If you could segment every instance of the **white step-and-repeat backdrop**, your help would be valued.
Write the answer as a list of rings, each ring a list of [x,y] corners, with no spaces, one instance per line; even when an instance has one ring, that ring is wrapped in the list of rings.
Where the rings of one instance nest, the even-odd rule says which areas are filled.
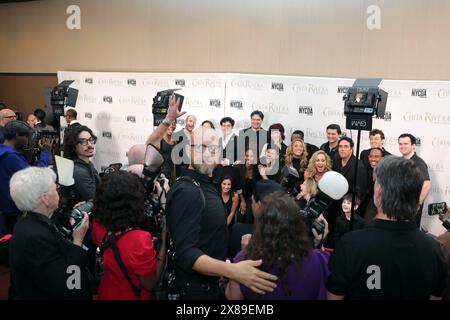
[[[260,109],[265,115],[263,127],[267,129],[273,123],[282,123],[286,130],[287,143],[293,130],[300,129],[305,132],[305,141],[319,146],[326,141],[326,126],[331,123],[338,123],[346,134],[356,141],[357,131],[345,130],[345,118],[343,112],[343,95],[356,79],[234,74],[140,73],[116,73],[70,72],[60,71],[57,81],[76,80],[71,86],[79,90],[76,108],[79,122],[91,128],[99,138],[94,162],[98,170],[112,163],[120,162],[126,164],[126,152],[132,145],[144,142],[153,129],[152,103],[157,91],[180,87],[179,93],[185,96],[183,110],[196,116],[199,124],[204,120],[211,120],[220,131],[219,121],[222,117],[229,116],[236,120],[235,132],[250,125],[250,112]],[[397,137],[402,133],[413,133],[420,142],[417,148],[417,154],[427,162],[433,186],[427,202],[450,201],[450,82],[430,81],[383,80],[379,86],[389,93],[385,119],[374,119],[373,128],[380,128],[386,135],[385,149],[399,156]],[[361,149],[369,148],[368,132],[362,132]],[[179,129],[184,126],[185,115],[179,122]],[[62,117],[61,123],[66,124]]]

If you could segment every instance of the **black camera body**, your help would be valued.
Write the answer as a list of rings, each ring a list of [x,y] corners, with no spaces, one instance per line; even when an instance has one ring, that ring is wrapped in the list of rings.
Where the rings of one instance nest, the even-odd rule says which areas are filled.
[[[285,166],[282,170],[282,178],[280,184],[284,191],[291,195],[291,196],[296,197],[299,193],[297,189],[298,183],[299,185],[300,177],[298,171],[294,168],[289,166]]]
[[[94,204],[92,200],[88,201],[75,208],[68,213],[68,217],[74,219],[74,223],[72,226],[72,230],[75,229],[82,223],[84,216],[83,212],[87,212],[88,213],[92,211]]]
[[[153,98],[152,111],[154,118],[154,126],[158,126],[162,121],[165,117],[168,112],[169,104],[169,100],[171,95],[175,95],[176,99],[179,99],[180,103],[179,104],[179,109],[181,112],[182,105],[184,100],[184,96],[174,93],[174,91],[181,89],[169,89],[163,91],[157,92],[157,95]]]
[[[300,214],[302,215],[307,226],[309,230],[315,229],[319,235],[324,232],[325,226],[322,222],[316,220],[328,207],[328,206],[335,200],[321,192],[319,192],[316,196],[309,201],[304,210],[300,210]]]

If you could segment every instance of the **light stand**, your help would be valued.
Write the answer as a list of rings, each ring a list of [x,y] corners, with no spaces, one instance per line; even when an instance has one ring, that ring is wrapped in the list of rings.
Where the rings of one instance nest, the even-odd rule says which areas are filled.
[[[355,199],[358,170],[361,131],[372,131],[372,117],[384,118],[387,99],[388,93],[378,87],[378,86],[382,79],[357,79],[344,97],[344,113],[346,116],[346,128],[352,130],[357,130],[358,132],[357,136],[356,159],[354,178],[352,188],[352,197],[351,214],[349,230],[350,232],[353,228]]]

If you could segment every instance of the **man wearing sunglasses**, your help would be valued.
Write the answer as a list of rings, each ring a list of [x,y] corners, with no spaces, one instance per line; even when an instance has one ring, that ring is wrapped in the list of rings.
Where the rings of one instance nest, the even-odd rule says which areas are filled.
[[[25,122],[17,120],[12,120],[7,123],[4,128],[4,133],[5,139],[4,144],[0,144],[0,211],[3,215],[0,215],[0,235],[3,233],[12,233],[12,230],[20,214],[20,210],[16,206],[12,200],[10,195],[9,182],[14,173],[30,166],[25,156],[22,152],[28,145],[30,137],[34,130]],[[50,149],[51,151],[52,143],[44,139],[38,144],[41,151],[39,160],[36,162],[36,166],[43,167],[47,167],[51,158]]]
[[[73,193],[70,202],[68,204],[70,208],[78,202],[91,200],[95,196],[96,188],[100,181],[99,175],[91,160],[95,154],[95,149],[97,138],[93,133],[91,129],[86,126],[79,126],[67,132],[68,134],[65,139],[64,152],[64,157],[74,161],[74,169],[73,176],[75,183],[72,189]]]

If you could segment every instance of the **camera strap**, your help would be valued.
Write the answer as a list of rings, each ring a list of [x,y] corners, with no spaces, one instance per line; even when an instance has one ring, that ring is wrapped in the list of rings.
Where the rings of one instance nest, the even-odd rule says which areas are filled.
[[[133,292],[136,297],[140,297],[142,288],[141,285],[137,286],[133,283],[120,255],[119,249],[117,245],[117,241],[124,235],[130,231],[135,230],[135,228],[128,228],[116,235],[114,232],[108,232],[103,239],[102,243],[100,247],[100,255],[103,256],[104,251],[109,248],[112,248],[114,255],[116,261],[123,274],[129,283],[132,288]]]

